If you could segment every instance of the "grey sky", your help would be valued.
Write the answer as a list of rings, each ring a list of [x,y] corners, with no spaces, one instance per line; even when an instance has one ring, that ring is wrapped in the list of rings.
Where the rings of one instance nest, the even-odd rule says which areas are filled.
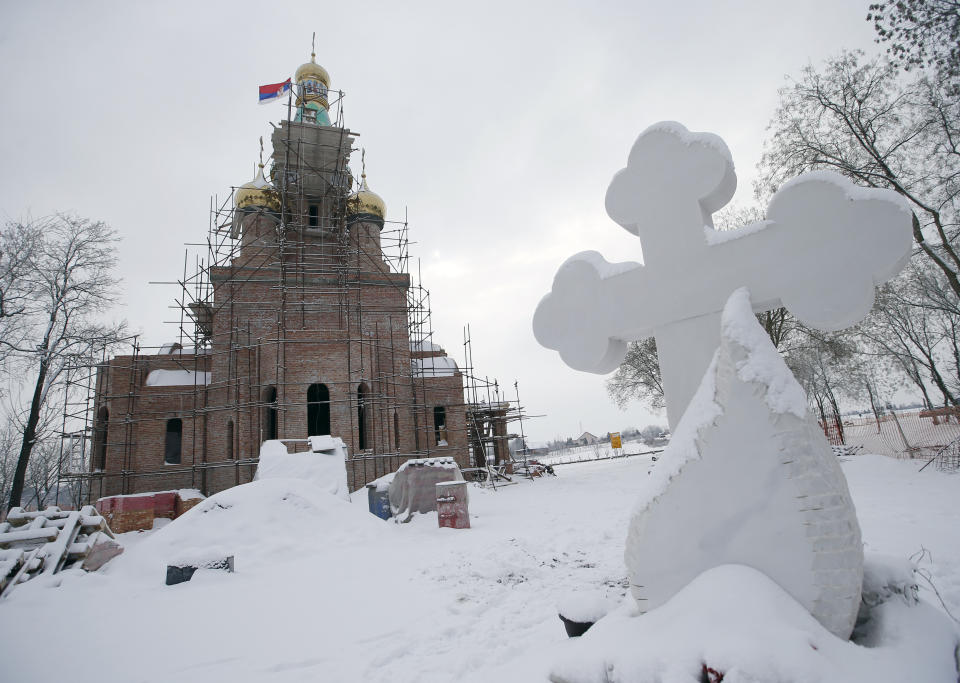
[[[714,2],[697,0],[683,3],[525,2],[437,3],[59,2],[0,4],[2,167],[0,174],[0,220],[17,219],[63,210],[110,222],[124,237],[121,250],[126,305],[120,311],[152,346],[173,338],[173,288],[146,284],[182,275],[185,242],[200,242],[206,234],[210,196],[252,179],[260,137],[286,113],[280,104],[257,106],[257,85],[285,80],[309,57],[311,31],[317,31],[317,61],[331,73],[332,88],[345,90],[345,119],[367,151],[368,182],[386,200],[389,218],[401,219],[407,207],[425,282],[431,291],[436,340],[461,361],[463,325],[471,323],[477,369],[512,386],[516,378],[529,412],[548,415],[524,426],[536,440],[572,435],[581,428],[597,433],[663,420],[637,406],[620,413],[605,396],[602,377],[574,372],[532,339],[531,314],[562,260],[579,250],[597,249],[611,261],[639,260],[639,242],[607,218],[602,205],[606,188],[640,130],[666,118],[723,136],[732,151],[740,179],[736,202],[750,201],[752,175],[783,78],[848,47],[876,51],[864,0]]]

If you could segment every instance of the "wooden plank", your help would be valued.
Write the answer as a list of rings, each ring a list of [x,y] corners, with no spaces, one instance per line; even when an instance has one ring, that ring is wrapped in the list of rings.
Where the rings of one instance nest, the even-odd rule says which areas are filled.
[[[73,512],[68,519],[66,524],[60,532],[56,540],[48,545],[47,558],[43,570],[43,574],[52,574],[58,572],[66,561],[68,548],[75,540],[80,531],[79,524],[81,515],[80,512]]]
[[[19,542],[40,540],[53,541],[59,536],[59,530],[55,527],[43,528],[28,529],[0,534],[0,547]]]
[[[23,564],[17,572],[0,592],[0,599],[9,594],[21,579],[21,578],[27,571],[42,549],[42,547],[34,549],[30,556],[25,560]]]

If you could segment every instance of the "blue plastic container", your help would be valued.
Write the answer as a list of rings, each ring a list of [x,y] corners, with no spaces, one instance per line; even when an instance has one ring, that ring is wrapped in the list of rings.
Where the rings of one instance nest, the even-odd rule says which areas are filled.
[[[387,490],[378,491],[376,484],[367,484],[368,494],[368,501],[369,511],[376,516],[385,520],[390,519],[392,515]]]

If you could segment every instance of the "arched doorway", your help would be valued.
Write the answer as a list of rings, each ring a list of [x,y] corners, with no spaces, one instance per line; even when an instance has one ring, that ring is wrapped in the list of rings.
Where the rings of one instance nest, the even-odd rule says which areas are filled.
[[[446,416],[445,406],[436,406],[433,410],[434,419],[435,439],[437,446],[444,446],[448,445],[447,437]]]
[[[309,386],[307,392],[307,430],[308,436],[331,434],[330,415],[330,400],[329,391],[326,385],[317,383]]]
[[[94,457],[93,468],[102,471],[106,470],[107,442],[108,434],[109,412],[105,405],[98,410],[94,438]]]
[[[400,450],[400,433],[399,418],[396,409],[393,416],[394,430],[394,440],[395,450],[398,451]]]
[[[167,464],[180,464],[182,457],[182,436],[183,428],[181,418],[168,419],[166,425],[164,462]]]
[[[277,399],[277,390],[275,386],[269,386],[264,388],[262,398],[263,403],[262,420],[262,436],[263,440],[272,440],[278,438]]]
[[[362,383],[357,387],[358,450],[365,450],[369,448],[368,429],[369,426],[368,403],[369,392],[366,384]]]

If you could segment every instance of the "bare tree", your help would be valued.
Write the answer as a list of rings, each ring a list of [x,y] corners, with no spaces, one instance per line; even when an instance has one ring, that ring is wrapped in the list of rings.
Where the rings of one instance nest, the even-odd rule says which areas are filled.
[[[655,339],[651,338],[630,343],[624,360],[615,372],[605,383],[607,393],[619,408],[624,409],[631,401],[638,400],[655,409],[663,408],[665,404],[660,370]]]
[[[960,86],[960,0],[886,0],[870,5],[867,20],[874,23],[878,43],[888,43],[887,52],[898,65],[906,71],[917,69],[929,69],[952,81],[951,94],[956,95]]]
[[[20,442],[20,432],[12,420],[6,420],[0,423],[0,499],[8,498],[13,479]],[[0,518],[4,517],[0,512]]]
[[[640,437],[645,443],[649,443],[658,439],[668,432],[668,427],[664,425],[648,425],[638,432]]]
[[[21,321],[30,313],[34,292],[34,280],[31,273],[39,239],[39,231],[32,226],[21,224],[13,224],[0,231],[0,338],[11,343],[23,342],[25,331]],[[4,358],[10,351],[9,345],[0,345],[0,359]]]
[[[825,333],[805,327],[797,330],[793,343],[785,359],[793,374],[805,391],[809,402],[816,410],[822,425],[833,424],[842,441],[844,435],[840,407],[842,398],[858,398],[864,388],[861,369],[857,335],[852,331]]]
[[[104,324],[98,320],[114,302],[119,282],[113,273],[116,261],[116,233],[105,224],[65,215],[56,216],[25,224],[8,224],[2,229],[5,234],[28,233],[34,246],[11,290],[25,292],[15,334],[6,329],[0,345],[8,354],[8,370],[18,373],[27,388],[17,416],[22,426],[19,453],[10,489],[8,509],[20,504],[31,454],[43,434],[42,417],[50,399],[61,389],[64,373],[73,364],[91,363],[97,351],[119,340],[124,331],[124,324]]]
[[[923,266],[921,262],[914,262],[898,279],[882,288],[873,315],[859,327],[867,352],[892,359],[899,368],[919,389],[928,405],[933,405],[927,387],[928,382],[940,392],[943,405],[958,405],[960,381],[960,324],[952,295],[946,294],[937,272]],[[938,297],[946,299],[941,304]]]
[[[945,96],[938,84],[928,79],[904,82],[893,65],[880,58],[865,61],[860,53],[846,53],[827,62],[822,71],[808,65],[792,85],[780,91],[780,104],[770,127],[771,132],[761,163],[761,193],[773,192],[778,185],[804,171],[823,169],[835,170],[863,186],[892,189],[906,199],[913,211],[913,237],[918,250],[938,268],[956,297],[960,297],[960,258],[954,242],[958,231],[958,193],[960,189],[960,156],[957,152],[957,99]]]
[[[25,481],[24,496],[22,503],[25,507],[34,506],[38,509],[43,509],[47,504],[57,504],[56,487],[59,469],[59,439],[49,438],[37,442],[28,465]]]

